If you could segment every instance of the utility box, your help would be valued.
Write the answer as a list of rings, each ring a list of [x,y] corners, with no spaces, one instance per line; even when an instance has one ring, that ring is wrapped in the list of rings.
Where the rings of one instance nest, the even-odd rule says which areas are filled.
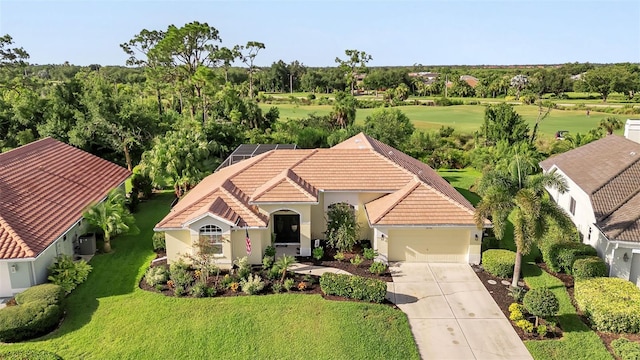
[[[96,252],[96,238],[95,233],[89,233],[83,235],[78,238],[78,255],[94,255]]]

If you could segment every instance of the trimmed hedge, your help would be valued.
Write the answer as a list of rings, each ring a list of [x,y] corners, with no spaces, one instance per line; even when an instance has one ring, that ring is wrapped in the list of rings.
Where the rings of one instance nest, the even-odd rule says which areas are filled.
[[[596,250],[591,245],[575,242],[559,242],[546,246],[542,249],[543,259],[551,271],[558,272],[562,272],[570,274],[573,268],[573,264],[576,259],[587,256],[597,256]]]
[[[353,275],[349,275],[329,273],[324,273],[320,278],[320,286],[322,291],[327,295],[335,295],[354,299],[367,301],[371,302],[382,303],[385,299],[387,291],[387,286],[385,282],[377,279],[371,279]]]
[[[62,360],[62,357],[54,353],[48,351],[40,350],[32,350],[24,349],[22,350],[12,350],[4,352],[0,352],[0,360]]]
[[[532,289],[525,294],[523,300],[523,305],[528,312],[533,315],[544,318],[556,315],[559,310],[559,303],[558,299],[553,292],[552,292],[547,288],[541,287]]]
[[[572,274],[577,278],[606,277],[608,272],[606,264],[603,260],[596,256],[589,256],[577,259],[573,262]]]
[[[634,284],[629,281],[618,278],[612,278],[602,277],[600,278],[580,279],[575,281],[575,289],[574,296],[579,306],[591,320],[597,330],[619,333],[640,333],[640,289]]]
[[[500,249],[492,249],[485,251],[482,255],[482,264],[485,270],[495,276],[502,278],[508,278],[512,277],[515,263],[515,259],[516,253],[512,251]]]
[[[64,290],[60,286],[52,284],[44,284],[29,288],[22,293],[16,296],[17,305],[0,310],[0,341],[5,342],[15,342],[36,337],[46,333],[55,328],[61,319],[63,312],[61,303],[64,296]]]
[[[619,338],[612,341],[611,344],[615,354],[622,360],[640,360],[640,344],[629,340],[625,338]]]

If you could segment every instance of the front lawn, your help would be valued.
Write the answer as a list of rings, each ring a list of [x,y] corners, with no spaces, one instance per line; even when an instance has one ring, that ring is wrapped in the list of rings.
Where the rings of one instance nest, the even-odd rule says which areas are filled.
[[[213,298],[174,298],[138,289],[138,283],[154,255],[151,244],[152,227],[168,212],[172,194],[162,194],[147,202],[142,203],[136,218],[141,231],[140,235],[119,238],[112,241],[114,253],[95,256],[91,263],[93,270],[86,283],[79,286],[68,298],[66,318],[60,328],[45,337],[21,344],[3,345],[7,349],[27,348],[52,351],[66,359],[157,359],[161,358],[182,359],[202,358],[321,359],[358,359],[373,358],[418,359],[419,355],[405,315],[389,306],[364,303],[328,301],[317,295],[282,294],[278,295]]]

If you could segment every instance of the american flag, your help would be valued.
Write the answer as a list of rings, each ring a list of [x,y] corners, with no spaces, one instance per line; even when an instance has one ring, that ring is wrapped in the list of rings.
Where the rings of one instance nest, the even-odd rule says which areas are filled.
[[[248,231],[249,230],[245,229],[246,235],[246,246],[247,254],[250,255],[251,253],[251,240],[249,236]]]

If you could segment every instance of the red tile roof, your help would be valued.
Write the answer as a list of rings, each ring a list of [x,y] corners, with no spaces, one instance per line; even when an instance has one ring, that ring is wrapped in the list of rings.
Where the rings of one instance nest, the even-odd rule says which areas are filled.
[[[395,215],[405,211],[424,212],[428,206],[437,207],[439,215],[432,213],[427,220],[422,213],[414,221],[424,221],[433,224],[458,224],[473,225],[474,208],[464,197],[427,165],[391,147],[361,133],[329,149],[301,150],[274,150],[222,169],[206,178],[186,195],[155,228],[159,229],[180,228],[197,217],[207,213],[211,213],[239,226],[265,227],[269,219],[255,205],[263,202],[274,203],[300,202],[317,203],[318,191],[365,191],[390,193],[369,206],[381,212],[380,224],[406,224],[407,220]],[[421,187],[403,201],[397,204],[398,210],[394,209],[393,202],[399,191],[415,181]],[[221,206],[217,212],[210,205],[222,195],[225,204],[236,203],[233,213]],[[223,196],[219,191],[222,187],[226,189]]]
[[[82,213],[87,206],[104,198],[110,190],[119,185],[131,174],[128,170],[98,157],[51,138],[46,138],[13,150],[0,154],[0,259],[28,258],[37,256],[76,222],[81,218]]]

